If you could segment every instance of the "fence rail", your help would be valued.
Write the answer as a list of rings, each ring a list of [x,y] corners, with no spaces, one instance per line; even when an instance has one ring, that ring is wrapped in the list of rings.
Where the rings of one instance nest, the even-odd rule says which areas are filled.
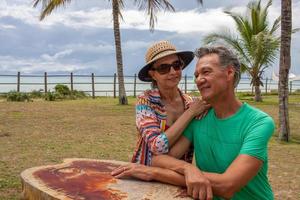
[[[88,93],[93,97],[98,96],[111,96],[116,97],[118,92],[118,81],[116,73],[113,75],[95,75],[93,72],[89,75],[77,75],[72,73],[68,74],[49,74],[46,72],[42,75],[36,75],[22,74],[19,72],[14,75],[10,74],[8,75],[0,74],[0,93],[3,94],[13,90],[20,92],[29,92],[36,90],[46,92],[54,90],[55,85],[60,84],[68,85],[71,91],[78,90]],[[135,96],[146,89],[150,88],[150,83],[141,82],[137,78],[136,73],[132,76],[124,76],[124,83],[127,94]],[[178,86],[185,92],[192,92],[197,90],[192,76],[185,75]],[[278,86],[278,82],[268,78],[263,79],[264,86],[261,87],[261,92],[268,93],[273,90],[277,90]],[[251,87],[249,78],[242,78],[237,88],[237,91],[244,91],[253,92],[253,88]],[[292,92],[300,89],[300,81],[290,81],[289,87],[289,91]]]

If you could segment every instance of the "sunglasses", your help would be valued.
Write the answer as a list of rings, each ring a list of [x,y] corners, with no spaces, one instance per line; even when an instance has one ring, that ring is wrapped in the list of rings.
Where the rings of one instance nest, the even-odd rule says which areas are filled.
[[[160,74],[162,75],[165,74],[169,73],[171,69],[171,67],[176,71],[178,71],[182,69],[183,68],[183,64],[182,61],[178,60],[176,61],[175,61],[171,64],[162,64],[155,68],[151,68],[151,70],[156,71]]]

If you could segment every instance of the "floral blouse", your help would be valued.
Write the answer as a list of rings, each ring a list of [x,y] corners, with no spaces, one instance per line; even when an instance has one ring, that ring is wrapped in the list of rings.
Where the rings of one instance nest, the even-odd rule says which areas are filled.
[[[142,94],[138,98],[136,105],[136,125],[138,132],[138,139],[137,144],[132,160],[133,163],[138,163],[146,165],[151,165],[151,160],[153,155],[164,154],[168,153],[169,149],[169,143],[167,137],[164,133],[168,127],[166,127],[167,115],[165,108],[161,100],[160,94],[158,89],[153,89],[151,90],[147,90]],[[184,109],[186,110],[191,102],[192,102],[192,98],[186,94],[183,93],[178,89],[182,98],[184,102],[185,107]],[[193,158],[193,149],[192,146],[186,154],[183,157],[184,160],[191,163]]]

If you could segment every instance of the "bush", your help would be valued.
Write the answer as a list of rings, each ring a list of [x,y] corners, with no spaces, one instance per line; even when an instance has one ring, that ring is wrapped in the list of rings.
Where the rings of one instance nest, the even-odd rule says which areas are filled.
[[[29,95],[28,94],[14,91],[10,91],[11,92],[7,93],[6,97],[8,102],[9,101],[13,101],[22,102],[26,101],[29,102],[31,100]]]
[[[39,90],[34,90],[30,93],[30,97],[33,98],[40,98],[44,97],[44,95],[42,91],[44,90],[41,89]]]
[[[45,100],[52,101],[58,100],[71,99],[86,98],[87,96],[83,91],[79,91],[75,90],[71,91],[68,87],[68,86],[61,84],[59,84],[55,86],[55,92],[47,92],[46,97],[45,95]]]
[[[56,93],[61,95],[63,96],[67,96],[71,95],[71,92],[69,88],[68,87],[68,86],[61,84],[57,84],[55,87],[55,91]]]
[[[71,92],[71,95],[76,98],[86,98],[88,95],[82,91],[73,90],[73,92]]]
[[[53,92],[47,92],[45,96],[45,100],[50,101],[55,101],[56,99],[56,94]]]

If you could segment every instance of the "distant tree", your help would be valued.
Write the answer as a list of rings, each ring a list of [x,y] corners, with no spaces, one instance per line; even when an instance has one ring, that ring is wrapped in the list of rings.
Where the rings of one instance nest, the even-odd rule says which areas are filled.
[[[288,86],[288,77],[291,63],[290,48],[291,44],[292,22],[292,5],[291,7],[292,1],[290,0],[281,0],[281,14],[282,18],[281,29],[281,41],[280,56],[279,79],[279,87],[278,85],[279,93],[279,139],[283,141],[289,141],[290,131],[289,123],[288,102],[288,97],[289,93]]]
[[[114,33],[115,44],[116,58],[117,66],[119,93],[119,104],[124,105],[128,104],[128,102],[125,89],[123,69],[122,49],[121,46],[121,38],[119,20],[120,16],[122,19],[121,9],[123,6],[123,0],[111,0],[112,4],[113,25]],[[156,12],[163,8],[169,10],[174,10],[171,4],[166,0],[149,0],[146,7],[145,1],[139,0],[135,0],[135,3],[140,5],[140,7],[144,7],[148,9],[148,14],[150,17],[150,29],[153,30],[156,19]],[[54,9],[58,7],[64,6],[73,0],[34,0],[34,7],[37,7],[41,2],[42,6],[42,11],[40,16],[40,20],[43,20],[47,15],[51,14]]]
[[[233,19],[236,25],[238,35],[236,35],[227,30],[221,30],[215,33],[208,34],[204,39],[204,43],[209,44],[224,43],[222,44],[228,45],[239,54],[242,70],[247,72],[251,78],[251,85],[253,85],[255,90],[255,101],[262,101],[260,86],[263,86],[262,77],[264,70],[274,62],[280,45],[280,37],[276,36],[275,31],[280,27],[280,16],[275,20],[271,27],[267,19],[268,13],[268,8],[272,5],[272,0],[269,0],[265,7],[261,7],[261,0],[257,1],[248,2],[246,16],[228,11],[223,11]]]

